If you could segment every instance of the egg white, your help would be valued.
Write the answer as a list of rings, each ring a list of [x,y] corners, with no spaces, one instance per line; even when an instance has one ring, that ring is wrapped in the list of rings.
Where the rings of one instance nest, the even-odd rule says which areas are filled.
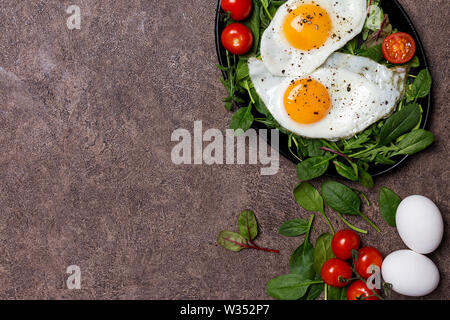
[[[255,58],[251,58],[248,63],[250,76],[256,91],[277,122],[284,128],[301,136],[312,138],[321,138],[334,141],[351,137],[360,132],[379,120],[391,114],[403,93],[406,74],[406,70],[402,69],[393,71],[367,58],[335,53],[326,63],[308,76],[321,83],[327,88],[331,101],[331,107],[327,115],[320,121],[310,124],[301,124],[291,119],[287,113],[283,101],[284,94],[291,82],[304,77],[281,77],[272,75],[263,62]]]
[[[367,15],[367,0],[289,0],[279,8],[272,21],[263,34],[261,42],[261,57],[266,67],[273,75],[284,76],[303,76],[309,74],[322,64],[331,54],[341,48],[349,41],[361,32]],[[332,25],[330,36],[321,47],[308,51],[302,50],[292,47],[284,36],[283,27],[284,22],[290,11],[304,4],[316,4],[320,6],[328,12]]]

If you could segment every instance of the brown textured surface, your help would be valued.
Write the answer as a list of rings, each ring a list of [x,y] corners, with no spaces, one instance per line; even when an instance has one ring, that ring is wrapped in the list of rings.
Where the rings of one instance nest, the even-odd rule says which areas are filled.
[[[216,1],[192,1],[120,0],[26,1],[4,0],[0,7],[0,298],[42,298],[149,299],[200,298],[265,299],[265,282],[287,270],[289,254],[301,240],[277,236],[277,227],[287,219],[308,215],[296,205],[291,193],[297,181],[293,164],[282,158],[280,173],[272,177],[259,176],[259,166],[174,166],[170,159],[172,130],[180,127],[192,130],[194,120],[203,120],[203,127],[225,129],[231,116],[221,107],[225,92],[218,79],[213,31]],[[434,79],[434,99],[431,127],[437,138],[435,146],[410,160],[396,172],[376,180],[376,187],[368,196],[375,202],[379,186],[389,186],[403,197],[412,194],[424,194],[435,201],[447,220],[449,207],[448,124],[449,79],[447,75],[449,55],[448,40],[450,3],[446,0],[401,0],[402,4],[411,16],[426,47]],[[264,245],[281,249],[280,255],[251,251],[237,253],[229,252],[215,244],[217,233],[224,229],[236,230],[237,214],[244,208],[252,208],[257,214],[262,231],[258,241]],[[382,234],[371,233],[362,241],[377,246],[385,254],[404,247],[396,232],[382,221],[373,205],[364,211],[382,227]],[[426,298],[449,299],[449,242],[446,236],[439,249],[430,256],[440,268],[442,280],[438,289]],[[80,4],[82,11],[82,27],[80,31],[68,31],[65,10],[69,4]],[[80,265],[82,273],[82,290],[65,290],[66,267],[72,264]],[[313,239],[327,227],[322,219],[317,216]]]

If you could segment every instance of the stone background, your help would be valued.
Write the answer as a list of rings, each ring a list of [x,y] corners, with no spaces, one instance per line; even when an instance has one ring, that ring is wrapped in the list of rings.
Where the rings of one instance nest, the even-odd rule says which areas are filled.
[[[170,153],[174,143],[169,139],[176,128],[192,129],[194,120],[203,120],[203,128],[227,128],[231,115],[221,106],[225,92],[219,80],[214,41],[215,1],[97,0],[23,0],[2,0],[0,7],[0,299],[266,299],[265,284],[272,277],[287,272],[289,255],[303,238],[284,238],[277,234],[277,227],[287,219],[309,216],[294,202],[292,190],[297,181],[294,165],[282,157],[277,176],[259,176],[259,166],[220,166],[177,166],[171,163]],[[448,76],[450,2],[446,0],[400,0],[416,25],[427,50],[434,80],[434,101],[430,127],[438,139],[433,147],[411,159],[397,171],[376,180],[376,186],[369,194],[372,205],[363,209],[382,229],[381,233],[370,232],[363,240],[365,244],[375,245],[385,254],[404,247],[395,230],[384,223],[376,209],[376,199],[380,186],[388,186],[400,195],[423,194],[435,201],[448,221],[449,206],[448,123],[449,80]],[[254,251],[228,252],[215,243],[218,232],[225,229],[236,230],[238,213],[245,208],[251,208],[256,212],[261,228],[259,244],[281,249],[280,255]],[[444,242],[430,257],[440,268],[442,279],[439,289],[424,299],[448,299],[450,266],[448,256],[449,242],[446,236]],[[66,26],[66,9],[71,3],[81,6],[82,22],[80,31],[70,31]],[[66,267],[73,264],[80,266],[82,273],[82,290],[66,290]],[[318,215],[312,240],[328,227]],[[330,211],[335,227],[342,227]],[[363,221],[351,220],[361,226]]]

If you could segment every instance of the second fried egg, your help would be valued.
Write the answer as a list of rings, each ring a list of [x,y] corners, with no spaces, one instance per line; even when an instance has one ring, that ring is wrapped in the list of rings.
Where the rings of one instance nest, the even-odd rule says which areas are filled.
[[[335,141],[341,139],[351,137],[365,129],[377,121],[388,116],[395,108],[403,93],[406,71],[403,67],[392,70],[367,58],[338,53],[334,53],[324,65],[306,77],[283,77],[273,76],[265,66],[263,62],[255,58],[251,58],[248,63],[250,76],[256,91],[270,112],[282,127],[301,136],[312,138],[321,138]]]

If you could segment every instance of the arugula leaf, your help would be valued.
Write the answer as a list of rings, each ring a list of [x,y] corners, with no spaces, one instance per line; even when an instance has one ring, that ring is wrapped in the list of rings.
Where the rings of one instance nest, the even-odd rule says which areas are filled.
[[[297,175],[300,180],[307,181],[321,176],[327,171],[329,164],[329,158],[322,156],[317,157],[312,157],[305,160],[301,162],[297,165]]]
[[[399,196],[389,189],[385,187],[381,187],[379,194],[379,199],[378,203],[380,212],[385,221],[392,227],[396,227],[396,211],[399,205],[402,200]]]
[[[434,142],[434,136],[431,132],[421,129],[417,129],[407,134],[397,145],[398,151],[394,152],[391,156],[400,155],[412,155],[425,149],[429,146]]]
[[[380,134],[380,140],[379,145],[382,146],[386,145],[399,137],[406,132],[412,129],[417,124],[420,119],[421,112],[419,104],[409,104],[404,107],[399,111],[398,111],[388,118],[381,129]]]
[[[281,225],[278,231],[281,235],[289,237],[294,237],[299,236],[305,234],[308,230],[308,220],[302,219],[294,219],[287,221]]]
[[[370,135],[371,135],[373,131],[372,127],[369,127],[369,128],[365,130],[361,133],[347,140],[343,140],[344,148],[345,151],[349,151],[355,149],[363,148],[365,143],[366,143],[371,140],[370,139]]]
[[[392,165],[396,163],[397,162],[393,160],[388,158],[381,154],[377,154],[375,158],[375,163],[377,164],[388,165]]]
[[[256,217],[253,211],[249,210],[246,210],[242,211],[238,219],[238,224],[240,232],[241,235],[248,240],[252,240],[257,236],[258,232],[258,227]]]

